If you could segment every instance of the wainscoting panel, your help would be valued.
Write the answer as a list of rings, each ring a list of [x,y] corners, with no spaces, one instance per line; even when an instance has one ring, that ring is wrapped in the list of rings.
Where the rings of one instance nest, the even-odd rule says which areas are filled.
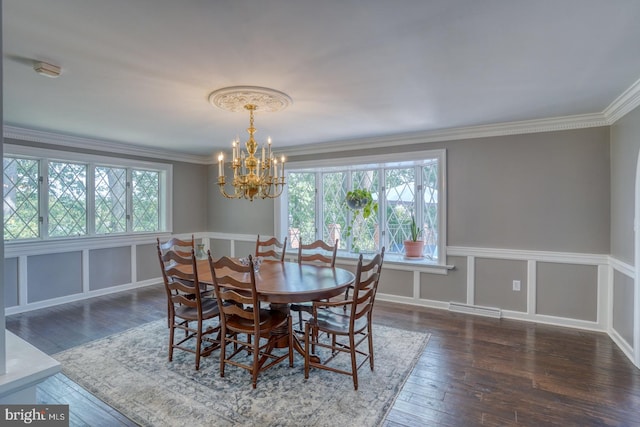
[[[18,263],[19,259],[15,257],[13,258],[6,258],[4,266],[4,296],[5,306],[8,307],[18,305]]]
[[[466,266],[466,259],[462,257],[448,257],[447,263],[456,266],[445,275],[422,273],[420,275],[420,289],[419,298],[422,299],[447,302],[451,301],[456,302],[466,303],[466,297],[467,293],[466,286],[467,271]]]
[[[598,322],[598,277],[597,266],[542,262],[538,262],[536,274],[537,280],[536,313],[539,314]]]
[[[413,277],[414,273],[411,271],[403,271],[387,269],[383,268],[378,288],[378,292],[385,294],[389,294],[406,297],[413,297],[414,293],[413,284]]]
[[[89,289],[94,290],[107,288],[113,286],[126,284],[132,282],[131,267],[131,246],[126,247],[97,249],[89,251]]]
[[[30,303],[81,293],[83,292],[82,269],[82,251],[75,251],[73,252],[56,253],[52,254],[29,256],[27,262],[27,301]]]
[[[527,312],[527,261],[484,258],[475,258],[475,289],[474,293],[475,299],[474,304],[480,306],[495,307],[507,310]],[[520,281],[520,291],[513,291],[513,283],[514,279]]]
[[[160,267],[157,252],[157,242],[150,244],[141,244],[136,246],[136,261],[135,265],[136,269],[136,280],[141,281],[159,279],[161,280]],[[169,239],[160,239],[162,242]]]
[[[633,324],[634,302],[634,282],[632,278],[618,271],[614,271],[613,280],[613,306],[612,327],[627,344],[632,345],[634,328]]]

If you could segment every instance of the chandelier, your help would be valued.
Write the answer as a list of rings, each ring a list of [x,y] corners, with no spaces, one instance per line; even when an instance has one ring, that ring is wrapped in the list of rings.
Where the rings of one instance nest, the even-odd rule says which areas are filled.
[[[249,112],[249,137],[245,144],[244,152],[237,137],[232,143],[232,152],[230,165],[233,172],[231,184],[234,192],[228,193],[225,188],[226,183],[224,153],[218,156],[218,186],[224,197],[232,199],[247,199],[252,201],[256,198],[275,198],[281,195],[285,185],[285,157],[282,155],[279,162],[272,150],[270,137],[267,141],[267,145],[263,144],[259,153],[257,143],[254,138],[256,130],[254,126],[254,111],[266,111],[270,112],[279,111],[291,104],[291,98],[281,92],[266,88],[247,86],[236,86],[215,91],[209,95],[209,101],[215,106],[234,112],[245,110]]]

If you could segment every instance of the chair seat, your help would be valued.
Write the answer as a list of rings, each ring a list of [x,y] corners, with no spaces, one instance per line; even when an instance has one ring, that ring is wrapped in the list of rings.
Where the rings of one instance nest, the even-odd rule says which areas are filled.
[[[219,315],[219,309],[218,304],[216,299],[208,298],[202,298],[202,311],[203,319],[207,319],[215,317]],[[193,321],[198,319],[198,313],[196,307],[189,307],[184,305],[176,308],[175,315],[183,319]]]
[[[270,331],[275,328],[286,325],[288,320],[287,314],[280,311],[261,309],[260,312],[260,323],[259,325],[262,337],[262,331]],[[254,323],[252,319],[246,319],[239,316],[232,315],[227,317],[226,324],[227,328],[230,330],[241,333],[252,333],[254,330]]]
[[[316,318],[308,321],[322,331],[332,334],[345,335],[349,334],[349,328],[350,316],[347,314],[333,310],[318,310]],[[365,329],[368,323],[366,316],[364,316],[359,319],[356,319],[354,323],[354,330],[356,333]]]

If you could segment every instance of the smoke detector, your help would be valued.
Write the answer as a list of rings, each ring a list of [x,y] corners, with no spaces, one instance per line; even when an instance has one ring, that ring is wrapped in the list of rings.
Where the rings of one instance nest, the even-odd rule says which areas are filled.
[[[58,77],[61,73],[61,67],[45,62],[35,62],[33,66],[34,70],[39,74],[52,78]]]

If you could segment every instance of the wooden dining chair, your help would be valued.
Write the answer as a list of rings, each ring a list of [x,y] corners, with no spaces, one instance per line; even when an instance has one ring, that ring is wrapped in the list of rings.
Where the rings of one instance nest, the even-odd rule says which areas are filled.
[[[298,249],[298,263],[301,264],[305,263],[335,267],[336,257],[340,239],[336,239],[333,245],[328,244],[322,240],[317,240],[309,244],[305,244],[300,241]],[[298,329],[296,332],[304,333],[302,312],[312,313],[312,302],[290,304],[290,310],[298,313]]]
[[[172,251],[176,253],[178,256],[185,257],[190,257],[191,252],[195,250],[195,241],[193,233],[190,240],[179,239],[174,237],[163,243],[161,243],[159,238],[156,239],[162,254]],[[212,296],[213,294],[212,290],[207,290],[205,285],[203,288],[203,296]],[[170,303],[168,300],[167,310],[168,328],[170,325],[169,313],[170,309]]]
[[[195,239],[192,233],[191,240],[186,240],[175,238],[170,238],[167,242],[161,243],[159,238],[157,238],[157,242],[162,252],[165,253],[170,250],[176,252],[179,256],[186,257],[190,256],[192,250],[195,250]]]
[[[275,237],[266,238],[262,241],[259,234],[257,237],[255,253],[255,257],[271,258],[279,261],[283,262],[286,254],[287,242],[287,237],[281,242]]]
[[[220,331],[219,325],[205,325],[205,321],[219,317],[219,308],[216,300],[202,295],[200,282],[199,283],[195,253],[192,249],[187,257],[180,256],[180,252],[169,250],[163,253],[159,243],[157,250],[167,297],[169,310],[168,316],[169,322],[169,361],[173,360],[173,349],[178,349],[195,354],[195,368],[199,371],[200,363],[200,358],[210,355],[212,351],[220,346],[219,338],[212,338],[209,336]],[[184,337],[176,342],[176,330],[184,330]]]
[[[305,379],[309,378],[309,371],[312,367],[352,376],[354,389],[358,389],[358,370],[368,359],[370,366],[370,370],[374,370],[374,361],[372,327],[372,312],[384,257],[384,247],[370,262],[364,263],[362,253],[358,261],[352,297],[346,301],[313,301],[312,318],[305,323]],[[337,368],[332,362],[338,355],[349,353],[351,359],[350,370]],[[311,359],[311,353],[315,351],[316,347],[330,349],[330,354],[322,360]],[[368,348],[358,347],[366,341]],[[323,338],[323,333],[327,334],[328,338]],[[346,304],[347,310],[342,309]]]
[[[242,265],[225,256],[214,262],[209,251],[208,258],[219,308],[221,329],[220,376],[224,377],[226,363],[248,370],[252,375],[252,387],[256,389],[258,374],[288,358],[290,367],[293,366],[293,347],[291,318],[286,312],[261,308],[256,287],[253,260],[250,254],[247,265]],[[288,340],[288,353],[277,355],[273,351],[278,343],[284,339]],[[227,355],[228,344],[233,344],[231,355]],[[250,357],[245,352],[249,353]]]

